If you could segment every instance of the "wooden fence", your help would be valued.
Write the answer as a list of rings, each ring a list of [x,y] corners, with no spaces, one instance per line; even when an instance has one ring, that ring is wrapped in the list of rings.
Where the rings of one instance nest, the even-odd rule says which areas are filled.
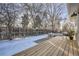
[[[21,37],[32,36],[37,35],[46,34],[52,32],[51,30],[41,29],[34,30],[32,29],[25,30],[25,32],[21,27],[20,29],[16,28],[18,29],[13,29],[10,34],[12,39],[14,38]],[[7,30],[1,30],[0,33],[0,40],[4,40],[9,38],[8,37],[9,34]]]

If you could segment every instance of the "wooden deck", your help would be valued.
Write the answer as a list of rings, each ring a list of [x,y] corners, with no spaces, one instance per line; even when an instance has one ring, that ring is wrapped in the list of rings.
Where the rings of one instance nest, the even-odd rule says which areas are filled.
[[[33,47],[21,52],[17,54],[14,55],[16,56],[78,56],[79,55],[78,52],[78,48],[76,40],[69,40],[64,36],[59,37],[61,36],[56,36],[58,37],[53,37],[48,40],[46,40],[42,42],[41,42],[37,45]]]

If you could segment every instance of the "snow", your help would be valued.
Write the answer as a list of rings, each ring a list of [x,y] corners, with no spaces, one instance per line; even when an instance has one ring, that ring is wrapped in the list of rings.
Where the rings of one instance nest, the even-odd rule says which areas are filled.
[[[47,34],[42,34],[44,35],[33,36],[22,38],[16,38],[12,40],[4,40],[0,41],[0,56],[10,56],[22,51],[32,47],[38,44],[39,43],[37,43],[33,41],[39,40],[43,38],[45,38],[49,35]]]

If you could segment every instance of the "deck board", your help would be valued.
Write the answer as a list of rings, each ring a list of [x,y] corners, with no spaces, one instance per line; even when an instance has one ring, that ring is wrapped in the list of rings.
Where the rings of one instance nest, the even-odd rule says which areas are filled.
[[[66,45],[64,49],[63,56],[68,56],[69,52],[69,42],[68,39]]]
[[[78,56],[78,46],[76,40],[70,40],[66,39],[63,35],[62,37],[56,36],[58,37],[53,37],[49,39],[42,42],[38,43],[39,44],[33,47],[23,51],[14,55],[15,56]]]
[[[60,39],[59,41],[55,40],[55,42],[51,41],[47,41],[53,46],[47,51],[47,54],[46,52],[42,55],[45,56],[49,56],[50,55],[51,57],[52,53],[56,50],[56,45],[59,44]],[[52,50],[51,51],[51,49],[52,49]]]
[[[41,55],[45,55],[51,50],[51,46],[53,49],[53,45],[52,45],[46,49],[42,51],[40,51],[42,52],[37,55],[43,56]],[[57,41],[53,39],[54,40],[52,40],[54,44],[57,42]],[[48,42],[48,41],[47,40],[47,42]]]
[[[60,40],[59,45],[57,42],[56,48],[53,54],[52,55],[52,56],[56,56],[58,53],[62,45],[64,40]]]
[[[74,43],[75,43],[73,40],[73,54],[76,55],[77,55],[77,48],[76,48]]]
[[[76,41],[77,40],[73,41],[73,52],[74,56],[78,56],[78,47]]]
[[[63,37],[64,41],[62,42],[62,46],[61,44],[60,49],[57,55],[58,56],[60,56],[64,54],[64,51],[67,44],[67,42]]]
[[[46,47],[46,44],[48,47],[48,43],[43,44],[45,43],[41,43],[44,45],[38,45],[39,47],[31,51],[29,50],[30,51],[25,53],[28,55],[33,55],[33,54],[38,52],[40,50]]]
[[[69,56],[73,56],[73,52],[72,45],[72,40],[70,40],[69,47]]]
[[[50,44],[53,42],[53,44],[48,51],[46,51],[45,53],[42,54],[44,56],[48,56],[51,55],[51,53],[55,50],[55,46],[54,46],[57,43],[58,43],[57,40],[55,40],[54,39],[50,42],[50,41],[48,41]],[[53,41],[54,40],[54,41]]]

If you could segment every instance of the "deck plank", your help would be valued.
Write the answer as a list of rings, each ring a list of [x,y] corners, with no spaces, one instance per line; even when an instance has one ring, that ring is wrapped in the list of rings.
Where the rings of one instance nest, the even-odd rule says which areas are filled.
[[[50,44],[46,44],[45,46],[40,49],[40,50],[33,54],[33,56],[35,56],[44,51],[45,50],[49,49],[51,46]]]
[[[47,49],[51,46],[47,41],[49,40],[44,41],[48,43],[46,44],[40,49],[36,51],[35,49],[35,52],[32,54],[30,55],[37,55],[42,52],[46,49]],[[53,41],[55,41],[54,39]],[[44,42],[43,41],[43,43],[44,43]],[[39,46],[39,48],[40,48],[40,47]]]
[[[29,56],[35,54],[33,53],[37,53],[40,49],[47,47],[45,46],[49,44],[47,43],[42,43],[43,45],[41,47],[41,45],[36,49],[32,50],[32,53],[29,49],[29,53],[26,52],[27,55]]]
[[[57,51],[57,47],[60,47],[58,46],[62,43],[62,39],[60,38],[59,37],[56,44],[55,42],[55,45],[53,49],[52,48],[52,52],[51,50],[50,53],[47,54],[51,56],[55,53],[56,49]],[[52,43],[53,43],[53,42],[52,41]]]
[[[69,40],[69,56],[73,56],[73,48],[72,50],[73,46],[72,47],[73,43],[72,45],[73,40]]]
[[[53,37],[49,39],[42,42],[38,43],[39,44],[33,47],[23,51],[14,55],[18,56],[69,56],[67,55],[72,56],[74,55],[75,56],[79,55],[78,54],[78,45],[76,41],[77,40],[68,40],[62,36],[63,37],[57,37],[59,36],[55,37],[53,39]]]
[[[66,48],[65,46],[63,56],[68,56],[69,52],[69,41],[67,39]]]
[[[51,46],[47,48],[42,51],[40,51],[42,52],[37,55],[39,56],[40,54],[40,56],[44,55],[48,52],[50,51],[53,46],[52,44]],[[51,41],[53,41],[54,45],[57,41],[53,39],[52,39]],[[48,41],[47,40],[47,42],[48,42]]]
[[[51,55],[56,56],[57,55],[62,45],[64,40],[62,40],[56,47],[56,51]]]
[[[62,42],[62,46],[60,46],[60,49],[57,55],[58,56],[62,56],[64,53],[65,48],[67,44],[67,40],[64,39],[63,44]]]
[[[51,41],[47,41],[52,45],[50,49],[43,54],[41,55],[46,56],[52,55],[52,53],[55,49],[56,47],[55,46],[57,42],[58,44],[58,41],[57,40],[53,41],[53,40],[50,42]],[[52,43],[53,42],[53,45]]]
[[[78,56],[78,52],[77,43],[75,39],[73,42],[73,52],[74,56]]]

